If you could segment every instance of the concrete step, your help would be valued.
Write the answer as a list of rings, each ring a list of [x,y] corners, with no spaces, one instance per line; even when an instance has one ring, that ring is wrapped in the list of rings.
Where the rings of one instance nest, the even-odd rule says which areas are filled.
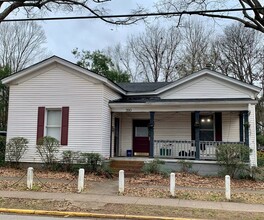
[[[138,174],[141,173],[141,170],[144,165],[144,162],[142,161],[123,161],[115,160],[110,162],[110,166],[114,172],[114,173],[118,173],[120,169],[121,170],[124,170],[126,176],[133,176]]]

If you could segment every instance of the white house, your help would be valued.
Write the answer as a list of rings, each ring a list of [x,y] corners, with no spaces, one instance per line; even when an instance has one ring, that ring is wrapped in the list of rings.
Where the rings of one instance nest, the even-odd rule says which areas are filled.
[[[249,146],[252,150],[250,157],[250,165],[256,165],[256,146],[255,113],[256,98],[261,89],[210,70],[205,69],[171,83],[124,83],[116,84],[101,76],[58,57],[54,56],[39,63],[3,79],[2,82],[10,87],[7,139],[19,136],[29,139],[29,149],[21,161],[28,162],[41,162],[36,152],[36,143],[38,138],[48,135],[57,138],[61,144],[61,151],[68,150],[99,153],[106,157],[124,157],[128,156],[139,157],[177,158],[203,160],[215,160],[215,149],[219,144],[227,142],[243,143]]]

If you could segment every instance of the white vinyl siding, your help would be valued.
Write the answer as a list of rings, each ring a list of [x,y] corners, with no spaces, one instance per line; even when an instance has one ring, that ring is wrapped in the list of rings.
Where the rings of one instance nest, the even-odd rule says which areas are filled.
[[[110,154],[110,148],[111,132],[112,128],[111,127],[111,110],[109,106],[109,101],[119,99],[121,96],[114,92],[110,89],[106,87],[104,87],[104,93],[102,101],[103,112],[102,113],[102,155],[107,156],[111,155]]]
[[[239,112],[223,112],[222,115],[222,141],[231,142],[239,142],[240,140],[239,114]]]
[[[156,112],[155,117],[154,140],[191,140],[191,113],[189,112],[169,112],[167,113],[157,113]]]
[[[109,130],[109,126],[102,124],[107,120],[103,116],[103,110],[104,108],[102,103],[104,91],[104,85],[98,82],[94,84],[94,79],[89,80],[89,78],[85,79],[74,72],[68,72],[63,69],[57,67],[50,70],[25,81],[20,84],[10,86],[10,93],[8,127],[8,134],[7,139],[19,136],[26,137],[29,141],[29,149],[21,161],[34,162],[40,162],[40,159],[36,152],[35,143],[36,143],[37,117],[38,107],[43,106],[47,109],[53,109],[60,108],[64,106],[69,106],[69,125],[68,146],[62,146],[60,150],[70,150],[88,152],[102,153],[102,136],[103,128]],[[109,150],[103,152],[104,156],[109,156]],[[109,112],[108,119],[111,110],[106,110]]]
[[[218,80],[211,76],[202,76],[192,81],[184,83],[183,85],[179,85],[179,86],[175,88],[163,93],[160,97],[163,99],[197,99],[216,98],[214,99],[223,98],[251,98],[252,94],[252,93],[247,90],[243,89],[236,85],[226,82]]]

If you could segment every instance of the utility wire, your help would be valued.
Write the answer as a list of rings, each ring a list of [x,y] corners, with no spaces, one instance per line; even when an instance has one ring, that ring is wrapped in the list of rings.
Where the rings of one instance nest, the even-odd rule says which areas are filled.
[[[143,17],[164,16],[180,16],[185,14],[190,15],[207,15],[207,13],[231,12],[244,11],[260,10],[264,10],[264,7],[260,7],[256,8],[244,8],[224,9],[207,10],[191,11],[171,12],[162,12],[152,13],[132,14],[125,14],[109,15],[89,16],[82,16],[62,17],[53,17],[33,18],[27,18],[11,19],[7,19],[0,21],[2,22],[23,21],[40,21],[61,20],[68,20],[83,19],[87,19],[116,18],[124,18],[139,17]]]

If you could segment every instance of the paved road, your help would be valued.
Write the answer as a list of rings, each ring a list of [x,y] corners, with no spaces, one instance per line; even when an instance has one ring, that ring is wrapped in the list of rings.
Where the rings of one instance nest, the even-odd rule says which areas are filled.
[[[45,216],[41,216],[31,215],[30,216],[24,215],[17,215],[9,214],[11,215],[4,214],[0,214],[0,220],[36,220],[61,220],[65,219],[70,220],[82,220],[80,219],[87,220],[94,220],[99,218],[78,218],[62,217]],[[107,219],[110,220],[115,220],[113,219]]]

